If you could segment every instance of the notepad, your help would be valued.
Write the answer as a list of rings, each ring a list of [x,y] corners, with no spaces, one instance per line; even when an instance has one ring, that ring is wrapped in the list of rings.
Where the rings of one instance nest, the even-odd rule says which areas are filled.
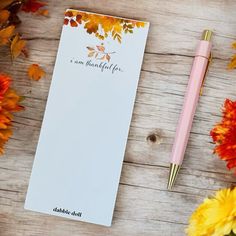
[[[45,112],[25,203],[25,209],[34,211],[107,226],[111,225],[121,171],[128,135],[145,46],[149,26],[148,22],[133,20],[69,9],[65,13],[64,23]]]

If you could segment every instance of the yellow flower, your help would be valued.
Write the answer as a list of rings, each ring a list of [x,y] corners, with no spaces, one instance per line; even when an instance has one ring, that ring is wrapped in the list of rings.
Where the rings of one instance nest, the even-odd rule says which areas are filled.
[[[232,232],[236,234],[236,188],[231,189],[223,189],[218,191],[213,198],[206,198],[202,204],[197,208],[190,218],[188,227],[186,232],[188,236],[221,236],[228,235]]]

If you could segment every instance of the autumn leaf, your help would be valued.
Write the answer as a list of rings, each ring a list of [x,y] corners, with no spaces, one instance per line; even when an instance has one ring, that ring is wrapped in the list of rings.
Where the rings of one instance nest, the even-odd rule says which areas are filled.
[[[25,48],[26,42],[25,40],[20,39],[19,35],[17,33],[13,39],[10,47],[11,51],[12,60],[16,58],[22,53],[23,53]]]
[[[77,15],[76,18],[77,23],[81,24],[82,15],[81,17],[81,15]]]
[[[143,27],[145,26],[145,22],[136,22],[136,24],[135,24],[138,28]]]
[[[236,55],[235,55],[233,56],[232,57],[230,63],[228,65],[228,69],[236,69]]]
[[[88,46],[87,49],[90,51],[94,51],[94,48]]]
[[[122,40],[122,36],[123,32],[128,33],[133,33],[133,30],[136,26],[137,28],[144,27],[146,23],[144,22],[138,22],[130,20],[126,20],[118,18],[116,18],[108,16],[102,16],[95,14],[90,14],[83,12],[79,12],[75,10],[71,10],[66,12],[65,13],[66,19],[64,23],[66,25],[68,25],[68,21],[72,21],[70,25],[73,27],[76,27],[83,22],[84,24],[83,26],[89,34],[95,34],[95,35],[98,39],[103,40],[108,37],[108,35],[112,34],[113,39],[118,41],[120,44]]]
[[[234,54],[231,59],[230,63],[228,65],[228,69],[236,69],[236,54]],[[236,42],[232,43],[232,48],[235,49],[236,49]]]
[[[9,20],[10,12],[7,10],[0,10],[0,24],[5,24],[3,23],[7,22],[8,18]]]
[[[100,60],[104,60],[106,57],[106,55],[103,55],[100,59]]]
[[[88,57],[93,57],[93,56],[95,53],[96,52],[92,51],[88,54]]]
[[[105,47],[103,46],[96,46],[99,51],[104,52],[105,51]]]
[[[2,45],[6,45],[9,41],[9,39],[13,36],[15,28],[16,27],[12,25],[10,26],[9,26],[1,30],[0,31],[0,46]]]
[[[70,21],[70,25],[73,27],[77,27],[78,25],[76,21],[72,19]]]
[[[37,12],[40,8],[46,6],[44,5],[48,5],[44,2],[42,2],[35,0],[28,0],[26,1],[25,1],[22,7],[22,11],[29,12],[33,12],[33,13]]]
[[[38,81],[39,80],[43,77],[44,77],[46,73],[45,72],[38,64],[32,64],[28,69],[28,75],[30,79]]]
[[[235,49],[236,49],[236,42],[232,43],[232,48]]]
[[[111,58],[109,54],[106,54],[106,58],[108,62],[110,62],[110,58]]]
[[[120,34],[122,30],[122,24],[121,26],[120,22],[118,22],[114,25],[113,29],[114,31]]]
[[[98,28],[98,24],[94,23],[95,22],[88,21],[84,26],[84,28],[86,28],[88,33],[90,34],[95,33],[97,32]]]
[[[3,9],[10,5],[11,3],[15,1],[16,0],[1,0],[0,3],[0,9]]]
[[[40,9],[36,12],[38,16],[39,15],[44,16],[46,17],[49,16],[49,11],[46,9]]]
[[[69,21],[69,19],[65,18],[64,21],[64,25],[68,25]]]
[[[73,15],[72,11],[66,11],[65,14],[65,16],[69,17],[73,17]]]

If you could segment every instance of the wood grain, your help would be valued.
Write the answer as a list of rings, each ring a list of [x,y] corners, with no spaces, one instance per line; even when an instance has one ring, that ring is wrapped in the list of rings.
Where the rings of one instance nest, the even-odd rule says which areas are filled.
[[[12,65],[9,54],[5,49],[1,49],[0,71],[10,72],[14,79],[14,87],[26,97],[24,103],[26,110],[16,115],[14,123],[14,135],[7,145],[6,154],[0,161],[0,236],[78,236],[109,236],[138,235],[155,236],[153,235],[179,236],[183,235],[190,215],[196,206],[207,196],[219,188],[228,187],[235,182],[235,177],[225,169],[225,164],[212,154],[213,145],[209,132],[215,123],[220,120],[220,109],[226,97],[236,100],[236,71],[226,71],[227,64],[233,52],[230,47],[231,43],[236,37],[236,2],[232,0],[179,0],[167,1],[163,0],[137,1],[115,0],[65,1],[49,1],[50,18],[46,18],[22,13],[20,16],[23,22],[19,30],[27,38],[30,55],[29,59],[19,58]],[[46,102],[59,40],[64,10],[70,7],[96,12],[150,21],[151,25],[136,100],[125,157],[114,216],[113,224],[111,228],[73,221],[58,217],[45,215],[24,210],[23,206]],[[205,27],[215,30],[214,40],[213,61],[204,88],[204,92],[197,109],[184,163],[173,192],[166,191],[166,184],[168,173],[168,161],[185,90],[197,40]],[[47,77],[38,82],[30,81],[27,77],[25,68],[32,63],[39,63],[46,69]],[[155,134],[158,140],[154,143],[146,139],[151,134]],[[90,143],[96,142],[96,136]]]

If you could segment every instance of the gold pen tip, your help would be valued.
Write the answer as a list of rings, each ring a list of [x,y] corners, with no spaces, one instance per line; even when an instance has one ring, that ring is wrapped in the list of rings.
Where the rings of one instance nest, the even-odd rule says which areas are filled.
[[[202,40],[209,41],[211,41],[212,36],[213,32],[210,30],[204,30],[202,34]]]
[[[168,190],[171,190],[174,184],[178,173],[180,168],[180,165],[172,163],[170,164],[169,175],[167,187]]]

